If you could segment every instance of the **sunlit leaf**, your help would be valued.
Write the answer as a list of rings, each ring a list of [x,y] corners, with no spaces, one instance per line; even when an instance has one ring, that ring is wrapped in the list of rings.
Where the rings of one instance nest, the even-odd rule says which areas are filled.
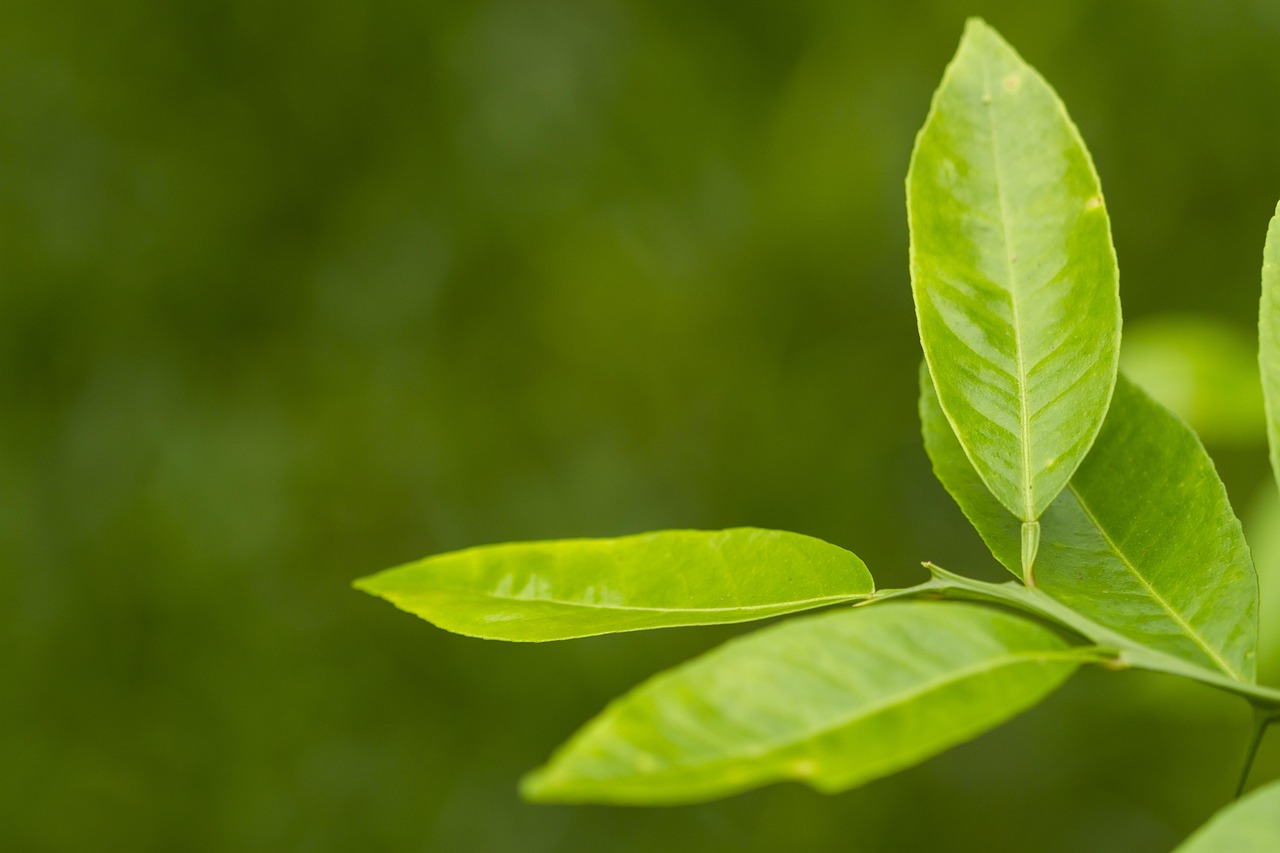
[[[1274,853],[1280,849],[1280,781],[1266,786],[1233,803],[1220,811],[1205,825],[1174,851],[1174,853]]]
[[[843,790],[914,764],[977,735],[1036,703],[1061,683],[1087,655],[1044,627],[1011,614],[969,604],[910,602],[804,617],[732,641],[700,658],[658,676],[610,705],[523,783],[524,795],[542,801],[660,804],[706,800],[780,780],[798,780],[828,793]]]
[[[1003,506],[1021,521],[1034,522],[1064,487],[1088,451],[1102,423],[1115,381],[1120,329],[1117,264],[1098,178],[1079,134],[1050,85],[986,24],[972,20],[937,92],[913,154],[907,182],[912,282],[923,349],[946,416],[981,478]]]
[[[1039,588],[1102,625],[1146,645],[1241,680],[1254,680],[1257,637],[1257,580],[1243,533],[1212,463],[1190,428],[1123,377],[1118,383],[1107,420],[1091,452],[1071,482],[1042,518],[1042,539],[1034,576]],[[1019,566],[1019,523],[985,491],[941,412],[926,371],[921,370],[921,416],[926,447],[936,473],[999,560],[1017,575]]]
[[[873,591],[873,581],[863,562],[850,552],[817,539],[794,533],[747,528],[719,531],[667,531],[610,539],[583,539],[495,545],[438,555],[361,579],[355,585],[445,629],[470,636],[515,641],[544,641],[663,627],[743,622],[864,597]]]
[[[1276,215],[1271,221],[1265,243],[1262,273],[1262,295],[1260,307],[1259,328],[1260,348],[1259,359],[1265,402],[1271,463],[1278,483],[1280,485],[1280,206]]]

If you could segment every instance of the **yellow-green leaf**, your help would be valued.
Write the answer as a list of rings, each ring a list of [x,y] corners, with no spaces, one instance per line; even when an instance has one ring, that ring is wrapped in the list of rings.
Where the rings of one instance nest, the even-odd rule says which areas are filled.
[[[1040,589],[1101,625],[1142,644],[1245,682],[1255,680],[1258,598],[1257,580],[1244,534],[1210,458],[1187,425],[1122,376],[1104,426],[1088,458],[1042,519],[1042,539],[1034,577]],[[921,416],[926,447],[936,473],[997,558],[1016,575],[1019,569],[1019,522],[986,492],[941,412],[926,371],[921,370]]]
[[[917,139],[907,180],[912,285],[924,354],[945,414],[982,481],[1009,512],[1028,525],[1024,533],[1028,560],[1034,556],[1034,523],[1066,485],[1100,430],[1115,381],[1120,332],[1117,266],[1099,180],[1079,134],[1054,91],[990,26],[972,19],[933,99],[932,108]]]
[[[1273,853],[1280,850],[1280,783],[1272,783],[1231,804],[1222,810],[1173,853]]]
[[[1280,206],[1276,215],[1271,221],[1265,243],[1262,273],[1262,292],[1259,322],[1260,353],[1259,360],[1264,394],[1271,462],[1278,484],[1280,484]]]
[[[693,661],[658,676],[613,703],[522,783],[524,796],[539,801],[662,804],[702,801],[781,780],[799,780],[827,793],[844,790],[920,762],[952,746],[968,740],[1034,704],[1058,686],[1089,654],[1066,644],[1056,633],[1021,617],[975,605],[913,602],[889,604],[792,620],[733,641]]]
[[[718,531],[666,531],[609,539],[583,539],[492,545],[439,555],[357,580],[355,586],[452,632],[478,637],[514,641],[546,641],[652,628],[742,622],[857,599],[873,593],[874,583],[864,563],[853,553],[809,536],[747,527]]]

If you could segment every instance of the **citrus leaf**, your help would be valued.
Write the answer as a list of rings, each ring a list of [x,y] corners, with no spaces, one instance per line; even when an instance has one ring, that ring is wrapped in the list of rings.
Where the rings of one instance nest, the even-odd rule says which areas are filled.
[[[1028,557],[1034,557],[1034,523],[1062,490],[1089,449],[1102,424],[1115,381],[1120,332],[1117,264],[1098,178],[1082,140],[1052,88],[982,21],[971,20],[916,142],[907,179],[912,281],[921,341],[942,408],[982,481],[1009,512],[1027,524]]]
[[[970,604],[907,602],[796,619],[730,642],[691,662],[657,676],[615,702],[563,746],[544,767],[525,777],[523,795],[537,801],[660,804],[702,801],[781,780],[800,780],[823,792],[838,792],[918,763],[954,745],[969,740],[1041,700],[1091,655],[1088,649],[1072,648],[1051,630],[1014,615]]]
[[[355,586],[452,632],[490,639],[536,642],[654,628],[749,621],[865,597],[875,589],[864,563],[852,553],[812,537],[788,532],[740,528],[719,531],[666,531],[609,539],[583,539],[492,545],[439,555],[360,579]]]
[[[1276,215],[1271,221],[1265,245],[1262,273],[1262,292],[1259,323],[1260,350],[1259,359],[1264,394],[1271,463],[1278,483],[1280,485],[1280,206]]]
[[[1259,789],[1221,810],[1205,825],[1174,851],[1174,853],[1272,853],[1280,849],[1280,781]]]
[[[1107,420],[1090,454],[1042,520],[1042,540],[1035,573],[1038,588],[1101,625],[1149,647],[1245,681],[1254,681],[1257,639],[1258,583],[1244,535],[1213,465],[1194,433],[1178,418],[1121,377]],[[941,412],[926,371],[922,370],[920,407],[925,444],[937,475],[998,559],[1017,575],[1020,558],[1019,523],[982,486]]]

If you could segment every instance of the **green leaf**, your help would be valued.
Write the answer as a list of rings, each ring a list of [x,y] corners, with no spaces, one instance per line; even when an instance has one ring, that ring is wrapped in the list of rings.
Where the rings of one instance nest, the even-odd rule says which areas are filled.
[[[1115,380],[1120,334],[1117,264],[1098,178],[1082,140],[1052,88],[982,21],[971,20],[916,142],[907,179],[912,283],[923,350],[945,413],[965,453],[998,501],[1022,522],[1035,522],[1066,485],[1101,428]]]
[[[1271,221],[1265,243],[1262,273],[1262,292],[1259,323],[1260,350],[1259,359],[1264,394],[1271,463],[1278,483],[1280,485],[1280,205],[1275,216]]]
[[[719,531],[666,531],[609,539],[584,539],[496,545],[443,554],[357,580],[355,586],[452,632],[484,638],[517,641],[547,641],[653,628],[751,621],[864,597],[872,592],[875,584],[861,559],[846,550],[801,534],[748,528]]]
[[[1058,686],[1091,651],[1070,647],[1052,631],[1015,615],[969,604],[908,602],[861,610],[845,610],[791,621],[730,642],[700,658],[658,676],[613,703],[522,783],[523,795],[537,801],[660,804],[702,801],[781,780],[800,780],[823,792],[841,791],[910,766],[973,737],[1033,705]]]
[[[1150,647],[1243,681],[1254,680],[1258,605],[1257,580],[1243,533],[1212,462],[1190,428],[1123,377],[1118,383],[1106,422],[1091,452],[1071,482],[1045,514],[1035,578],[1040,589],[1103,626]],[[1019,522],[986,492],[941,412],[926,371],[921,371],[921,410],[925,444],[936,474],[999,560],[1017,575],[1020,556]]]
[[[1099,661],[1112,670],[1133,667],[1191,679],[1246,699],[1256,708],[1280,714],[1280,690],[1228,677],[1220,670],[1196,664],[1142,644],[1109,628],[1104,627],[1036,588],[1027,587],[1015,580],[999,583],[982,581],[950,572],[927,561],[924,565],[932,576],[927,582],[908,588],[882,590],[853,606],[860,607],[902,600],[939,600],[984,602],[1012,609],[1043,623],[1078,635],[1092,645]]]
[[[1223,320],[1194,315],[1165,315],[1126,325],[1120,364],[1126,376],[1162,404],[1186,420],[1205,443],[1211,446],[1253,447],[1265,441],[1266,427],[1253,334]]]
[[[1204,826],[1176,849],[1175,853],[1274,853],[1280,849],[1280,781],[1259,789],[1221,810]]]
[[[1260,486],[1250,503],[1243,519],[1245,532],[1258,576],[1260,601],[1259,612],[1260,625],[1258,663],[1259,677],[1263,683],[1280,684],[1280,493],[1273,482],[1267,480]]]

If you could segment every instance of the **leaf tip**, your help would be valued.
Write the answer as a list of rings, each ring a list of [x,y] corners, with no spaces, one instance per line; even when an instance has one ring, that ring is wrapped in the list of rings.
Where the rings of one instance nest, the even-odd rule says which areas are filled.
[[[380,580],[383,573],[379,572],[373,574],[362,576],[351,581],[351,588],[379,598],[385,598],[382,592]]]
[[[962,44],[968,43],[989,55],[1002,56],[1009,59],[1017,59],[1017,63],[1021,64],[1013,47],[997,30],[982,18],[974,16],[967,19],[962,38]]]
[[[521,799],[534,803],[546,803],[556,801],[556,786],[552,776],[549,772],[549,765],[544,765],[528,772],[519,780],[518,789]]]
[[[1003,40],[995,29],[980,16],[972,16],[966,19],[963,35],[964,39],[971,39],[994,40],[999,43],[1004,44]]]

